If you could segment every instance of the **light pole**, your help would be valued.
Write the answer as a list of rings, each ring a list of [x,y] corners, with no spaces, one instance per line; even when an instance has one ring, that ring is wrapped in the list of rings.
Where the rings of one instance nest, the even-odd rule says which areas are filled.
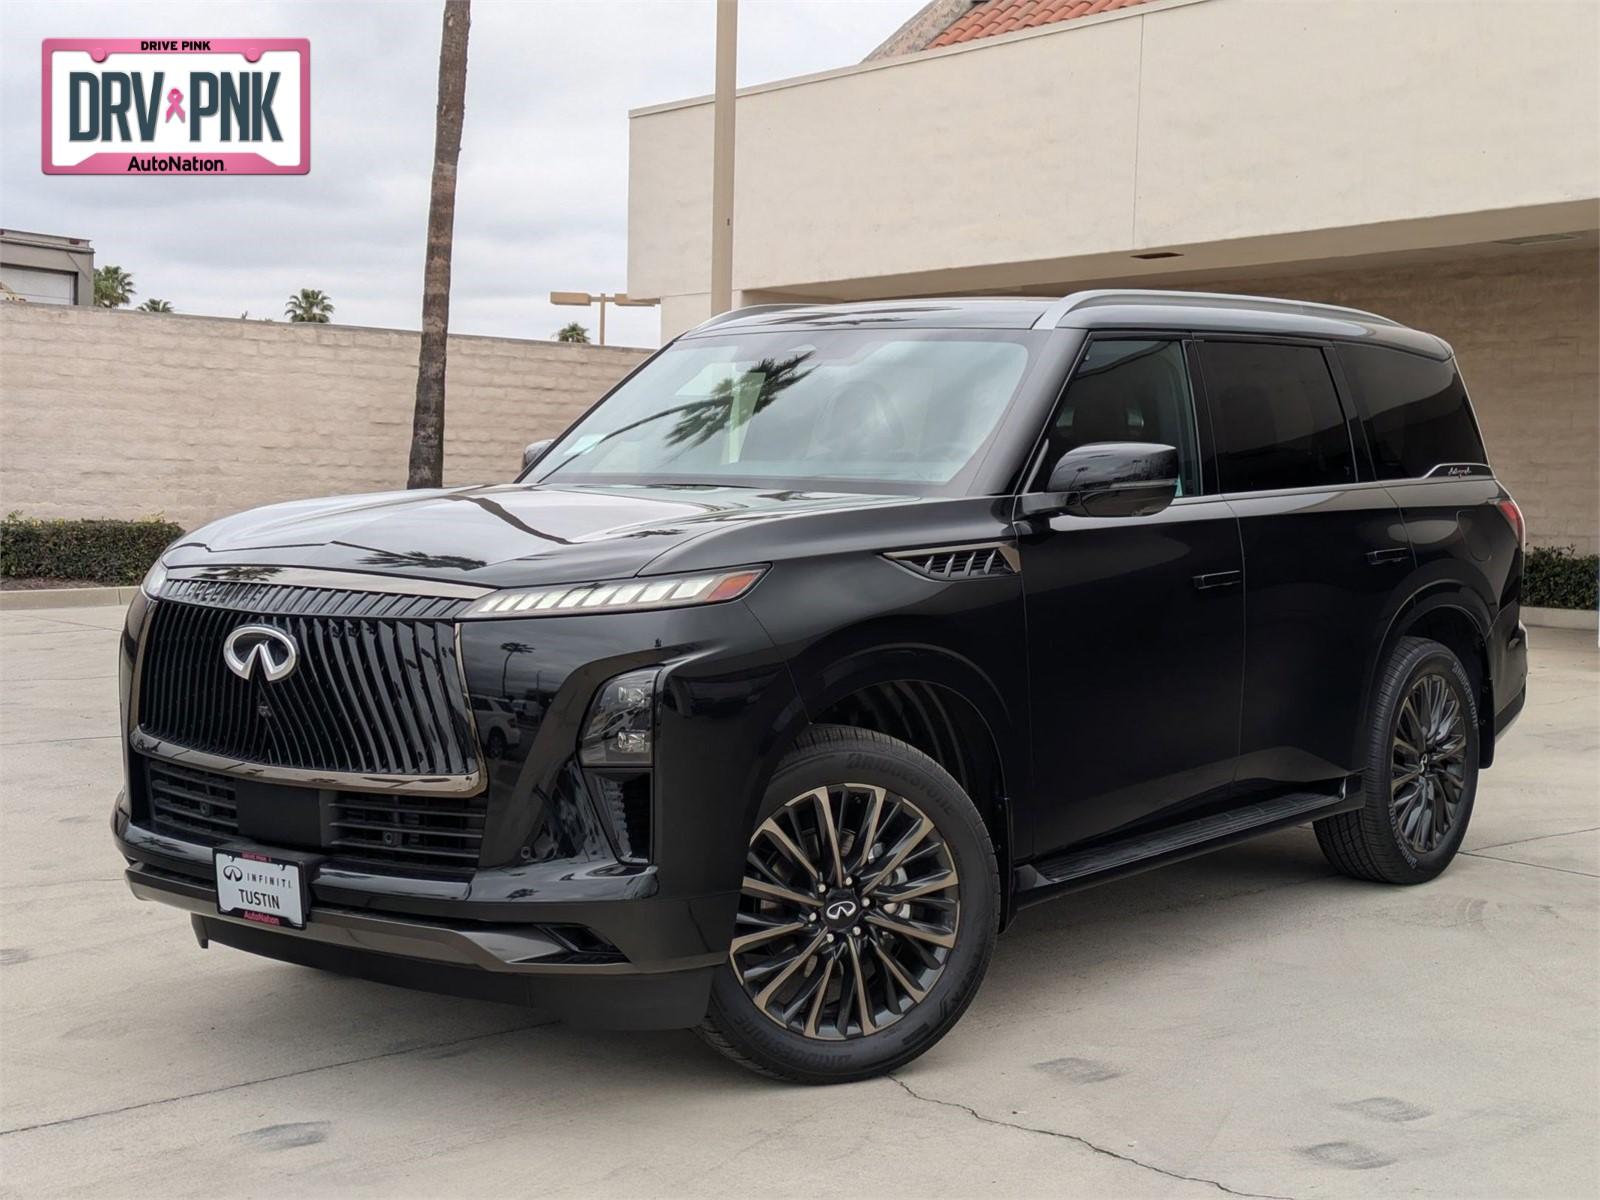
[[[565,292],[551,291],[549,298],[553,305],[587,307],[598,302],[599,308],[599,330],[598,345],[606,345],[606,306],[608,302],[624,307],[655,307],[660,301],[651,299],[634,299],[623,293],[609,294],[605,293],[593,294],[585,292]]]
[[[732,279],[737,13],[737,0],[716,0],[715,75],[713,117],[713,156],[710,303],[712,316],[732,308]]]

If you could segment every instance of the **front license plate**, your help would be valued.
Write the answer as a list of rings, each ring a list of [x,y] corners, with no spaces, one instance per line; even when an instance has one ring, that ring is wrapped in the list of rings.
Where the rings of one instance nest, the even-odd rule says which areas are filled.
[[[234,852],[214,850],[214,861],[219,913],[269,925],[304,928],[307,908],[303,865],[250,852]]]

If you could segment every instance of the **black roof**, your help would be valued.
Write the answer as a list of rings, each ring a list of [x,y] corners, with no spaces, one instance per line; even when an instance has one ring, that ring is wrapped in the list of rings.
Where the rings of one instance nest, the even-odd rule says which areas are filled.
[[[763,305],[734,310],[706,322],[684,336],[784,329],[866,327],[1036,329],[1168,329],[1176,331],[1253,333],[1369,341],[1444,359],[1452,352],[1443,340],[1377,315],[1354,309],[1293,300],[1181,291],[1100,289],[1073,293],[1061,298],[1009,297],[944,298],[874,301],[833,304]]]

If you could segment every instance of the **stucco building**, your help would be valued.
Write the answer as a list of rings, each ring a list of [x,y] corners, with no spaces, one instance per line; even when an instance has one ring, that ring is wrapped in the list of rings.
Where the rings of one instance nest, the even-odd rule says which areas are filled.
[[[1496,466],[1525,509],[1533,542],[1597,551],[1600,419],[1600,71],[1600,5],[1581,0],[1412,0],[1398,3],[1322,0],[933,0],[861,65],[742,90],[738,98],[733,272],[736,303],[1011,292],[1059,294],[1087,286],[1129,285],[1268,293],[1363,307],[1440,334],[1456,345]],[[661,299],[664,338],[708,317],[712,104],[702,96],[638,110],[631,114],[628,293]]]

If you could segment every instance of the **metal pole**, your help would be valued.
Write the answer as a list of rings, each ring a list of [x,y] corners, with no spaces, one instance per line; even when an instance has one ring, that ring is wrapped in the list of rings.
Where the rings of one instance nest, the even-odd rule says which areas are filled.
[[[712,314],[724,313],[732,307],[732,269],[734,178],[737,0],[717,0],[716,30],[710,303]]]
[[[599,297],[599,346],[606,346],[606,303],[608,296],[602,292]]]

